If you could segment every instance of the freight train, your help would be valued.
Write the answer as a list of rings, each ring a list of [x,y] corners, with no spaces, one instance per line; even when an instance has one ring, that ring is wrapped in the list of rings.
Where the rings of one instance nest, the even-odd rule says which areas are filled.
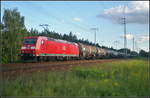
[[[125,55],[124,53],[118,52],[111,50],[100,48],[95,46],[87,45],[80,43],[76,43],[63,40],[51,38],[43,36],[32,36],[28,37],[25,37],[21,49],[20,48],[21,53],[20,55],[22,60],[30,60],[41,61],[58,60],[62,60],[79,59],[90,59],[107,58],[115,58],[124,57]]]

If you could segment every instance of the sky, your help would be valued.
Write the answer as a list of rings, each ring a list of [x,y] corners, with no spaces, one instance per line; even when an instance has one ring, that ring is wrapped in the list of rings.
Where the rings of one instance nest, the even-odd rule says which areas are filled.
[[[134,50],[138,52],[141,48],[142,49],[146,51],[149,51],[149,2],[147,1],[1,1],[1,21],[3,15],[4,9],[12,9],[17,8],[21,15],[25,17],[25,25],[28,30],[32,28],[34,28],[42,32],[43,28],[38,25],[43,24],[48,24],[49,26],[48,25],[49,30],[59,32],[57,33],[65,34],[69,34],[69,32],[71,32],[77,36],[78,38],[82,38],[87,39],[90,41],[94,42],[94,33],[95,31],[91,28],[97,28],[96,33],[96,42],[100,44],[108,47],[112,47],[116,49],[119,49],[124,47],[124,30],[123,19],[121,18],[125,17],[126,19],[126,29],[127,35],[126,33],[127,41],[127,48],[131,49],[132,51],[133,43],[133,36],[135,40],[135,46]]]

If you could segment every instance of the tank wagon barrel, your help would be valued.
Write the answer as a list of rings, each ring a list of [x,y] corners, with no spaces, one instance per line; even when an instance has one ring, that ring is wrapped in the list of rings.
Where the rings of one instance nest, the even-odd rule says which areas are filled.
[[[80,43],[78,43],[79,47],[80,54],[79,55],[81,59],[85,58],[83,59],[88,59],[95,58],[97,53],[97,48],[93,46],[87,45]]]

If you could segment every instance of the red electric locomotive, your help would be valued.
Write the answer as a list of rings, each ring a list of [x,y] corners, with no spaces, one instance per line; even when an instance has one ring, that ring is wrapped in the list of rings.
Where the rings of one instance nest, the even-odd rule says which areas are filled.
[[[57,59],[61,59],[78,58],[79,56],[79,49],[78,44],[70,42],[64,40],[60,40],[47,37],[41,36],[32,36],[30,37],[25,37],[23,44],[21,48],[21,56],[23,60],[34,60],[32,59],[39,60],[46,60]]]

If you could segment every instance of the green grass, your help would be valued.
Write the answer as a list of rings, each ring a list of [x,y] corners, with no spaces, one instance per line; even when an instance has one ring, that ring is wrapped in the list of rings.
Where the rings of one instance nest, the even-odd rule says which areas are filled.
[[[143,60],[137,59],[139,60],[133,59],[131,60],[127,60],[108,63],[99,64],[95,66],[86,68],[84,67],[77,67],[69,71],[57,72],[39,72],[31,74],[21,76],[14,80],[4,80],[3,83],[3,88],[2,95],[5,96],[148,96],[148,90],[149,92],[148,83],[148,62],[142,59]]]

